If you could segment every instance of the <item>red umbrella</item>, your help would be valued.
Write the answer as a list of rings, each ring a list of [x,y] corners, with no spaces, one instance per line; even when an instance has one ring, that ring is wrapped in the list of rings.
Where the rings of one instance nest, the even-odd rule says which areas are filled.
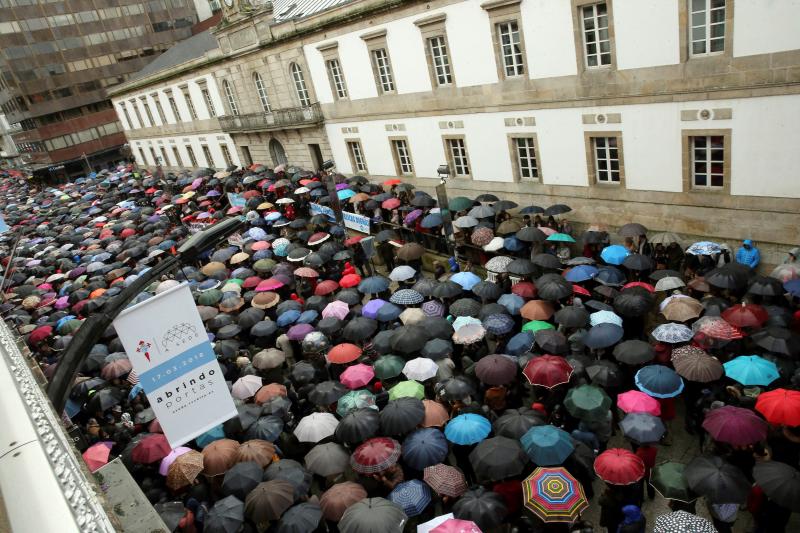
[[[257,276],[249,276],[243,281],[242,287],[246,289],[253,289],[258,286],[258,284],[263,280]]]
[[[40,326],[33,330],[28,337],[28,341],[31,346],[36,346],[48,337],[53,334],[53,328],[50,326]]]
[[[349,343],[342,343],[332,348],[327,355],[327,359],[329,363],[344,364],[354,361],[362,355],[362,350],[356,345]]]
[[[399,199],[395,198],[390,198],[382,202],[382,208],[387,209],[395,209],[401,205],[401,203]]]
[[[512,286],[511,291],[514,294],[524,298],[532,298],[536,297],[537,293],[536,287],[532,282],[524,281],[525,282],[520,282]]]
[[[743,303],[740,305],[736,305],[729,308],[722,312],[722,317],[731,324],[738,327],[760,327],[768,318],[768,312],[762,306],[754,304]]]
[[[370,474],[380,472],[396,464],[401,454],[401,447],[399,442],[393,439],[386,437],[376,437],[368,440],[356,448],[351,456],[350,463],[354,471],[363,474]]]
[[[398,185],[402,183],[403,182],[399,179],[395,178],[392,179],[384,180],[383,185],[389,186]]]
[[[531,359],[524,368],[523,373],[531,384],[536,385],[540,385],[549,388],[568,382],[573,371],[571,365],[562,357],[551,355],[545,355]]]
[[[82,455],[89,470],[93,472],[108,463],[108,460],[111,448],[114,443],[110,441],[102,441],[88,448]]]
[[[695,332],[696,336],[702,334],[713,339],[722,340],[734,340],[743,338],[746,335],[737,327],[732,325],[720,317],[704,317],[697,323],[700,323]]]
[[[340,279],[339,284],[341,287],[348,288],[356,287],[361,281],[361,277],[356,274],[347,274]]]
[[[777,425],[785,425],[795,427],[800,425],[800,391],[791,390],[781,388],[771,391],[762,393],[758,397],[755,408],[759,412],[771,423]]]
[[[322,296],[327,295],[339,289],[339,285],[336,281],[332,280],[325,280],[318,283],[315,289],[314,294],[318,296]]]
[[[645,466],[643,461],[640,457],[628,450],[619,448],[611,448],[602,453],[595,459],[594,466],[595,471],[599,477],[608,483],[618,485],[626,485],[634,483],[644,478]]]
[[[625,284],[622,288],[623,290],[634,287],[640,287],[645,289],[651,293],[655,293],[655,288],[650,284],[645,282],[637,281],[636,282],[632,282]]]
[[[159,461],[165,457],[170,453],[171,448],[166,438],[163,434],[154,434],[143,438],[132,450],[132,457],[133,461],[138,463],[147,464]]]
[[[575,284],[573,284],[573,293],[576,294],[591,297],[591,295],[590,291],[579,285]]]
[[[348,246],[352,246],[359,243],[363,238],[362,236],[353,236],[355,237],[351,237],[346,240],[345,241],[345,245]]]
[[[760,417],[751,410],[732,406],[724,406],[708,412],[702,425],[715,441],[723,442],[738,446],[745,446],[757,443],[766,438],[768,426],[765,420]]]

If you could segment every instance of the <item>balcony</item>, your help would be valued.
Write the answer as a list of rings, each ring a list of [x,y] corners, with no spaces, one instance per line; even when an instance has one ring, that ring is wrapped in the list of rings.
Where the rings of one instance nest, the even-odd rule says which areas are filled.
[[[291,108],[274,110],[268,113],[255,113],[243,115],[231,115],[220,117],[219,121],[223,131],[228,132],[242,132],[269,131],[305,127],[317,125],[323,123],[323,116],[318,102],[306,107]]]

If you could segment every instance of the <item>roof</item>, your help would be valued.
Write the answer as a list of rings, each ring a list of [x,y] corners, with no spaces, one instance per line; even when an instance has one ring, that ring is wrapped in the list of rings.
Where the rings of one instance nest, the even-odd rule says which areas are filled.
[[[150,63],[130,77],[129,81],[137,80],[166,69],[172,68],[191,60],[201,57],[208,52],[218,48],[218,43],[215,37],[207,30],[184,40],[178,42]]]
[[[291,19],[306,17],[336,6],[349,2],[350,0],[273,0],[273,12],[275,20],[279,22]]]

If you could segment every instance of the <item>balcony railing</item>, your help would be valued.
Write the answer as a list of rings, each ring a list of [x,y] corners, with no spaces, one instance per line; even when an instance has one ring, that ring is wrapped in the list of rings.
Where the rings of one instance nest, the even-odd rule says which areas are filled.
[[[266,131],[322,124],[323,118],[319,103],[314,103],[309,106],[274,110],[268,113],[264,112],[241,115],[231,115],[220,117],[219,120],[223,131],[232,132]]]

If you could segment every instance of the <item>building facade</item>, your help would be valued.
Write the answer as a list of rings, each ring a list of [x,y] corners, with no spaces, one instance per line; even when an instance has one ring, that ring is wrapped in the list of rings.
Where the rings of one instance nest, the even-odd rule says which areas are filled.
[[[118,149],[126,140],[105,90],[126,80],[130,74],[137,72],[176,42],[191,36],[197,17],[194,0],[166,0],[128,1],[111,4],[92,0],[70,0],[64,3],[45,0],[0,0],[0,108],[11,123],[20,123],[21,131],[14,134],[16,145],[38,173],[69,176],[87,172],[87,166],[97,168],[119,157]]]
[[[4,114],[0,114],[0,158],[8,158],[17,157],[19,154],[16,148],[12,135],[15,132],[20,128],[18,126],[12,127],[8,122]]]

